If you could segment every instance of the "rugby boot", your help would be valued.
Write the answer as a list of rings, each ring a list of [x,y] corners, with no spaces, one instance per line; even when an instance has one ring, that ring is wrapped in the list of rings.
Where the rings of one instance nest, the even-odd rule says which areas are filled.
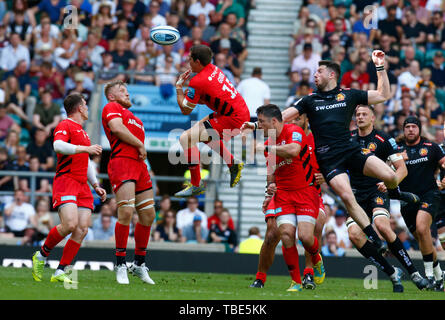
[[[128,268],[129,272],[135,276],[139,277],[143,282],[150,284],[155,284],[155,283],[150,277],[148,273],[149,270],[144,263],[140,266],[138,266],[134,263]]]
[[[426,290],[431,291],[435,291],[435,284],[436,282],[434,277],[427,277],[428,285],[426,288]]]
[[[129,281],[127,273],[127,268],[126,264],[123,264],[115,267],[116,275],[116,279],[119,284],[129,284]]]
[[[237,161],[235,160],[233,164],[229,169],[230,173],[230,187],[232,188],[236,186],[240,180],[241,176],[241,172],[244,166],[244,163],[239,161]]]
[[[435,283],[435,291],[440,292],[444,292],[444,276],[442,273],[442,278],[440,280],[436,280]]]
[[[73,280],[69,278],[65,272],[63,272],[57,275],[55,274],[54,273],[51,277],[50,282],[62,282],[72,284],[78,284],[78,282]]]
[[[308,289],[311,290],[315,289],[316,285],[314,282],[314,278],[310,273],[306,273],[308,274],[305,274],[302,281],[302,285],[304,289]]]
[[[392,199],[403,201],[409,204],[416,204],[420,202],[420,198],[415,194],[410,192],[406,192],[400,191],[399,187],[395,188],[397,189],[388,189],[388,196]]]
[[[34,279],[34,280],[39,282],[42,281],[45,262],[44,260],[39,260],[38,256],[39,252],[40,251],[36,251],[32,257],[32,275]]]
[[[402,276],[403,276],[403,272],[400,268],[396,267],[394,267],[395,271],[395,276],[390,278],[393,285],[393,292],[400,293],[404,292],[404,288],[401,282]]]
[[[302,291],[302,289],[301,284],[297,283],[296,282],[292,280],[290,287],[285,291],[292,292],[298,292]]]
[[[257,279],[248,287],[255,288],[264,288],[264,283],[261,281],[263,280]]]
[[[198,187],[190,184],[184,189],[176,193],[175,192],[175,197],[180,197],[185,198],[202,194],[205,192],[205,186],[203,181],[201,181],[199,186]]]
[[[427,288],[429,284],[429,281],[421,276],[419,272],[416,272],[411,275],[411,279],[415,285],[416,285],[419,290],[423,290]]]
[[[325,270],[321,254],[319,253],[318,253],[320,256],[320,261],[316,264],[315,264],[313,268],[314,272],[314,279],[315,284],[319,285],[323,283],[325,278],[326,273]]]

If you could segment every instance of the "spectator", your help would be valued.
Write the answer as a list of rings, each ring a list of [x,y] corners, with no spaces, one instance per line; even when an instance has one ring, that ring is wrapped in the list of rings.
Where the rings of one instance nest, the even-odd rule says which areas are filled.
[[[414,89],[415,92],[417,97],[423,97],[423,95],[426,91],[431,90],[435,90],[436,86],[435,85],[431,80],[432,73],[430,69],[426,68],[423,68],[421,72],[421,78],[416,85]]]
[[[428,25],[426,29],[427,37],[427,50],[434,49],[444,49],[443,44],[445,40],[445,23],[442,11],[435,11],[432,16],[432,22]]]
[[[100,218],[100,228],[94,228],[93,226],[93,236],[94,240],[113,240],[114,234],[114,228],[112,225],[112,221],[111,216],[101,215]]]
[[[85,49],[90,61],[92,64],[93,71],[96,72],[101,69],[102,61],[101,53],[105,51],[105,48],[100,45],[99,44],[100,39],[98,36],[96,32],[90,31],[88,33],[87,39],[87,43]]]
[[[216,17],[217,21],[221,21],[230,13],[234,13],[236,16],[238,21],[237,26],[239,27],[243,27],[245,22],[245,18],[246,18],[244,7],[235,0],[223,0],[223,1],[219,3],[216,7]]]
[[[38,82],[38,86],[39,94],[46,90],[51,92],[52,94],[53,101],[61,107],[62,107],[63,103],[63,99],[65,91],[64,80],[62,74],[54,70],[50,62],[43,62],[41,68],[42,75],[39,78]]]
[[[74,77],[75,83],[75,87],[67,91],[67,95],[68,95],[74,92],[81,93],[85,100],[88,105],[92,93],[91,91],[84,87],[84,81],[85,77],[86,77],[84,72],[77,72]],[[64,118],[66,118],[66,115],[64,111]]]
[[[291,71],[296,71],[300,73],[300,76],[303,68],[308,68],[310,71],[310,82],[314,82],[314,75],[318,67],[318,63],[321,59],[320,55],[316,54],[312,52],[312,44],[306,43],[303,47],[303,53],[295,58],[292,63]]]
[[[169,195],[163,195],[160,202],[159,206],[160,206],[158,211],[156,211],[156,216],[155,220],[158,224],[162,223],[163,220],[165,215],[171,208],[171,200]],[[175,220],[176,218],[176,213],[175,215]]]
[[[403,30],[403,33],[401,41],[401,46],[423,46],[426,41],[426,26],[417,20],[415,9],[411,8],[406,11],[404,17],[405,22],[402,26]]]
[[[347,217],[345,211],[341,209],[337,209],[333,218],[330,219],[326,225],[326,229],[331,228],[332,228],[337,236],[337,245],[340,247],[345,248],[349,248],[351,247],[351,243],[349,239],[346,223],[346,219]]]
[[[355,64],[353,70],[346,72],[343,76],[341,80],[341,87],[344,88],[350,88],[351,86],[352,81],[358,81],[360,85],[360,89],[366,91],[368,90],[369,84],[369,75],[366,71],[367,64],[365,60],[361,60]]]
[[[12,164],[8,159],[8,154],[6,149],[2,147],[0,147],[0,171],[7,171],[14,170],[14,168]],[[0,191],[14,191],[14,184],[12,176],[0,176]],[[0,203],[4,205],[10,203],[12,200],[12,196],[8,195],[0,195]],[[2,207],[0,204],[0,210]]]
[[[224,243],[227,247],[227,251],[233,251],[237,245],[237,236],[234,230],[230,229],[228,225],[230,218],[230,214],[227,209],[223,209],[220,216],[220,224],[213,224],[209,232],[209,242]]]
[[[20,35],[16,33],[12,33],[9,37],[10,44],[3,48],[1,54],[0,64],[0,68],[4,70],[9,71],[13,70],[17,65],[20,60],[25,60],[28,67],[30,64],[30,54],[29,49],[25,46],[21,44]]]
[[[220,222],[220,217],[223,210],[223,202],[220,200],[215,200],[214,203],[214,214],[208,218],[207,226],[209,230],[210,230],[213,224],[219,224]],[[235,225],[234,227],[233,219],[230,217],[228,224],[229,228],[233,230],[235,230]]]
[[[122,66],[124,70],[133,69],[135,66],[135,57],[132,51],[128,50],[128,42],[123,39],[118,39],[116,43],[116,48],[115,50],[111,52],[111,54],[113,58],[113,62],[117,64]]]
[[[67,4],[66,0],[42,0],[38,5],[38,6],[31,8],[31,9],[35,15],[38,11],[43,11],[47,13],[51,20],[51,23],[58,24],[56,25],[61,25],[62,23],[63,12],[64,6],[65,8]]]
[[[90,60],[88,53],[88,47],[82,47],[78,50],[77,54],[77,58],[69,64],[72,68],[74,66],[79,68],[85,75],[94,80],[93,64]]]
[[[117,220],[115,216],[112,204],[111,203],[112,198],[108,200],[108,201],[103,204],[102,205],[100,209],[100,217],[104,216],[111,217],[111,224],[113,231]],[[99,218],[98,218],[94,220],[92,225],[93,229],[100,229],[102,225],[101,219]]]
[[[196,25],[197,27],[201,28],[202,32],[202,40],[208,43],[210,43],[212,38],[213,38],[216,31],[215,26],[214,26],[210,24],[206,24],[206,15],[202,14],[199,14],[197,18]]]
[[[188,226],[192,226],[195,215],[197,215],[201,216],[202,220],[202,224],[205,228],[206,230],[207,222],[207,218],[206,214],[198,209],[198,201],[196,197],[191,197],[187,199],[187,206],[186,208],[179,211],[178,212],[176,217],[177,221],[177,227],[183,231],[184,228]],[[185,236],[184,231],[183,234]]]
[[[8,115],[7,114],[7,108],[4,104],[0,103],[0,141],[4,140],[10,130],[14,130],[19,132],[21,130],[17,123]]]
[[[135,84],[139,84],[154,85],[155,83],[154,69],[152,65],[147,64],[147,57],[143,54],[139,54],[136,59],[136,65],[134,71],[137,73],[146,73],[144,74],[137,74],[133,75],[133,79],[135,80]]]
[[[19,14],[23,14],[24,16],[24,22],[34,27],[36,26],[36,22],[35,17],[32,13],[31,10],[28,10],[28,1],[24,0],[15,0],[12,2],[12,6],[11,11],[7,11],[3,17],[3,24],[6,25],[12,24],[16,19],[16,15]],[[17,33],[21,33],[18,30]],[[10,28],[13,29],[15,28]]]
[[[194,243],[207,243],[208,231],[203,222],[203,219],[201,215],[197,214],[193,217],[192,223],[186,226],[182,229],[182,233],[183,237],[182,239],[183,243],[184,241]]]
[[[25,100],[25,94],[20,89],[19,85],[18,80],[14,75],[10,75],[5,82],[5,103],[7,106],[7,110],[11,113],[16,115],[25,122],[30,122],[30,118],[29,120],[26,113],[25,114],[26,109]]]
[[[16,157],[14,161],[12,163],[13,169],[14,171],[18,171],[29,172],[30,170],[29,164],[27,160],[27,158],[26,147],[24,146],[19,145],[17,148],[16,153]],[[25,190],[23,191],[28,191],[28,180],[25,178],[18,177],[18,178],[15,183],[18,187],[18,189]]]
[[[11,19],[7,24],[7,34],[16,33],[20,35],[21,40],[24,45],[29,46],[31,42],[33,25],[26,21],[28,17],[26,14],[26,11],[17,11],[16,13],[12,12]]]
[[[271,98],[270,93],[270,89],[267,83],[262,80],[262,69],[259,67],[255,67],[252,72],[251,77],[243,80],[239,83],[237,87],[237,91],[242,95],[249,109],[251,117],[251,121],[257,121],[256,112],[257,108],[261,106],[269,103]]]
[[[61,115],[59,106],[52,102],[51,92],[46,90],[47,91],[42,91],[41,98],[41,103],[37,105],[34,111],[33,120],[33,125],[37,128],[45,131],[48,137],[52,136],[53,131],[61,120]]]
[[[230,41],[227,39],[221,39],[219,47],[219,53],[223,54],[226,57],[227,63],[228,68],[234,76],[235,78],[235,83],[239,83],[240,82],[240,78],[243,70],[242,66],[242,62],[239,61],[236,55],[232,52],[231,53]]]
[[[176,213],[172,210],[168,210],[165,214],[163,219],[161,223],[157,225],[154,235],[154,241],[177,242],[183,242],[181,231],[177,228],[176,223]]]
[[[445,89],[445,70],[443,53],[440,51],[436,51],[433,58],[433,62],[431,66],[429,67],[431,71],[431,81],[439,88]]]
[[[52,186],[51,186],[50,182],[47,178],[37,177],[36,180],[36,188],[35,192],[44,193],[51,193]],[[29,172],[46,172],[47,170],[42,169],[40,165],[40,162],[37,156],[31,156],[29,162]],[[32,192],[31,187],[31,178],[29,177],[20,180],[20,187],[23,188],[23,191],[28,192]]]
[[[47,198],[43,198],[37,201],[36,210],[36,214],[31,217],[31,224],[34,228],[34,232],[32,236],[32,243],[39,242],[47,237],[50,231],[54,226],[50,211],[50,204]]]
[[[123,16],[127,21],[128,26],[129,30],[131,30],[130,34],[130,38],[134,37],[136,31],[141,23],[143,14],[146,10],[146,6],[143,2],[135,0],[124,0],[120,1],[120,5],[118,5],[116,13],[117,16]]]
[[[102,84],[113,81],[118,80],[124,81],[125,79],[125,75],[119,73],[123,69],[121,65],[115,64],[113,61],[113,57],[111,53],[107,51],[105,51],[101,54],[103,63],[101,69],[100,73],[98,75],[98,84]]]
[[[170,6],[171,0],[164,1],[162,0],[151,0],[150,3],[153,1],[154,1],[158,3],[160,8],[159,10],[159,14],[167,18],[169,17],[171,9]],[[150,9],[148,6],[147,10],[149,13],[149,9]]]
[[[208,43],[202,39],[202,37],[203,33],[201,28],[197,26],[196,26],[192,28],[191,35],[191,39],[184,44],[184,55],[187,56],[189,55],[191,47],[195,45],[199,45],[200,44],[204,45],[209,46],[209,43]]]
[[[170,98],[174,93],[174,86],[176,82],[178,71],[173,65],[174,61],[172,56],[165,56],[165,66],[156,68],[155,84],[160,87],[161,96],[165,99]]]
[[[204,14],[205,18],[205,24],[209,26],[210,20],[209,15],[210,17],[211,12],[215,12],[215,6],[212,4],[207,0],[198,0],[198,1],[191,5],[188,10],[188,15],[193,16],[196,20],[200,14]]]
[[[427,90],[423,95],[422,104],[419,109],[419,114],[426,117],[428,120],[430,125],[442,125],[444,119],[443,115],[444,109],[438,102],[434,94],[434,90]]]
[[[173,59],[173,65],[175,69],[179,70],[181,65],[181,55],[178,53],[173,51],[173,46],[171,45],[164,45],[166,46],[162,46],[162,53],[159,54],[157,58],[156,65],[156,69],[165,67],[166,63],[166,57],[172,57]]]
[[[154,27],[167,25],[167,23],[165,17],[160,14],[159,15],[160,7],[160,6],[158,2],[156,1],[151,1],[149,5],[149,14]]]
[[[219,30],[220,37],[214,40],[210,43],[210,47],[215,54],[219,53],[222,47],[227,49],[227,41],[229,44],[229,51],[233,53],[240,61],[244,61],[247,56],[247,50],[243,48],[239,41],[235,39],[230,37],[231,32],[231,28],[229,24],[225,23],[221,23],[218,30]]]
[[[330,257],[334,256],[341,257],[345,255],[345,250],[341,247],[338,246],[337,241],[337,236],[335,230],[331,230],[326,233],[326,244],[321,248],[321,252],[324,258],[325,257]]]
[[[405,16],[406,12],[412,9],[413,9],[414,12],[418,21],[424,25],[427,25],[428,21],[430,17],[430,12],[424,7],[420,5],[420,0],[410,0],[409,6],[406,6],[403,10],[403,16]]]
[[[19,137],[19,133],[13,130],[10,130],[7,135],[6,139],[1,143],[6,149],[8,154],[8,158],[11,160],[15,160],[17,150],[19,146],[20,139]]]
[[[31,224],[31,218],[35,215],[35,211],[32,205],[25,202],[25,193],[21,190],[16,190],[14,193],[14,201],[8,205],[5,206],[4,213],[4,219],[6,232],[13,233],[14,237],[24,237],[27,239],[31,239],[32,234],[34,233]]]
[[[37,129],[35,133],[34,138],[28,145],[26,150],[30,157],[36,156],[40,162],[40,168],[44,170],[49,170],[53,169],[54,163],[54,154],[52,146],[48,138],[46,131],[41,129]]]
[[[235,85],[236,83],[235,77],[234,76],[228,67],[227,57],[223,53],[219,53],[215,55],[215,64],[224,74],[231,83]]]
[[[245,32],[242,28],[238,26],[237,22],[237,17],[234,13],[230,13],[225,17],[225,22],[230,26],[231,30],[229,36],[229,37],[234,39],[238,41],[244,49],[247,47],[246,36]],[[215,37],[219,37],[219,36],[218,32],[217,34],[216,32]]]
[[[48,23],[50,26],[50,37],[54,39],[59,39],[60,35],[60,30],[57,24],[55,24],[51,23],[50,17],[44,12],[43,11],[40,17],[40,24],[35,27],[33,31],[34,37],[38,36],[41,32],[44,25]]]
[[[49,20],[44,19],[41,23],[41,28],[39,32],[35,31],[33,39],[34,50],[35,56],[34,54],[34,59],[40,60],[44,53],[42,51],[47,50],[52,52],[57,46],[58,34],[51,33],[51,25]],[[52,57],[50,57],[50,63]]]
[[[309,83],[306,81],[301,81],[297,87],[294,95],[289,96],[285,104],[286,107],[290,107],[294,102],[303,97],[310,94],[312,91],[312,90]]]
[[[392,43],[398,43],[402,37],[403,33],[403,30],[400,18],[397,18],[396,15],[398,8],[396,5],[392,5],[387,8],[387,18],[379,18],[384,16],[379,15],[378,28],[371,30],[370,40],[377,39],[383,34],[387,34],[390,38]]]
[[[130,48],[133,53],[137,55],[144,53],[147,51],[148,43],[152,42],[150,38],[150,27],[143,25],[141,25],[138,30],[141,36],[137,36],[132,39],[130,43]]]
[[[321,55],[323,48],[321,43],[319,37],[314,36],[314,32],[312,29],[306,28],[305,28],[302,36],[298,37],[293,41],[292,41],[290,46],[289,49],[289,57],[291,62],[296,56],[300,55],[303,51],[303,47],[305,43],[309,43],[312,44],[313,52],[317,54]]]
[[[19,60],[13,71],[6,72],[3,74],[2,83],[2,88],[6,88],[7,85],[6,80],[11,76],[15,77],[18,81],[19,85],[19,89],[23,96],[23,100],[25,101],[26,105],[26,110],[28,117],[31,113],[32,116],[33,107],[35,107],[36,99],[35,97],[31,96],[31,77],[27,69],[28,68],[27,64],[25,60]]]
[[[240,243],[238,252],[242,254],[260,254],[261,249],[263,242],[263,241],[261,237],[260,231],[258,227],[251,227],[249,230],[249,237],[245,240]]]

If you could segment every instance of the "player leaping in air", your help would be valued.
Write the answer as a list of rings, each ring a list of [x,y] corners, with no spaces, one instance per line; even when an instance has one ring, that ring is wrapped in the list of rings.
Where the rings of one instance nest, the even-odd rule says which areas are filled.
[[[93,205],[93,196],[87,181],[92,185],[96,193],[100,196],[102,201],[106,201],[106,191],[100,187],[96,178],[95,170],[88,155],[101,155],[102,147],[98,145],[91,145],[89,137],[82,127],[84,121],[88,120],[88,107],[82,95],[78,93],[74,93],[67,96],[64,101],[64,105],[68,118],[60,122],[54,131],[54,149],[57,154],[57,166],[53,186],[53,208],[57,209],[61,223],[51,229],[41,249],[32,256],[32,276],[37,281],[42,281],[45,261],[54,247],[68,235],[72,235],[65,245],[60,263],[50,281],[74,283],[65,273],[65,267],[71,264],[79,249],[84,238],[87,234]]]
[[[401,192],[398,186],[400,182],[399,178],[390,167],[377,157],[371,154],[363,155],[359,144],[351,140],[349,125],[354,111],[359,104],[369,105],[383,102],[390,98],[390,87],[388,77],[384,68],[385,53],[379,50],[375,50],[372,55],[373,62],[376,66],[378,78],[377,90],[364,91],[351,89],[342,89],[338,87],[340,72],[340,65],[330,61],[320,61],[315,76],[316,92],[300,99],[291,107],[283,111],[283,122],[289,122],[300,114],[306,113],[309,119],[309,124],[314,135],[316,148],[315,152],[320,169],[327,182],[344,203],[350,215],[380,252],[386,251],[386,247],[373,228],[366,214],[357,202],[352,191],[347,171],[356,171],[365,175],[376,178],[384,182],[387,187],[390,198],[402,200],[412,203],[418,202],[420,197],[408,192]],[[254,129],[259,125],[249,122],[243,125],[243,129]]]
[[[240,161],[236,160],[230,152],[224,145],[224,140],[229,140],[240,133],[241,125],[250,119],[250,114],[247,106],[243,98],[237,91],[234,86],[226,77],[221,70],[211,63],[212,57],[211,49],[204,45],[196,45],[191,48],[189,57],[190,69],[181,75],[176,83],[177,101],[182,113],[186,115],[190,114],[198,103],[204,103],[215,112],[202,119],[191,128],[183,133],[179,139],[191,172],[191,185],[176,193],[176,197],[188,197],[204,193],[204,186],[201,181],[200,170],[200,154],[197,146],[198,142],[204,142],[213,150],[219,153],[230,169],[230,186],[234,187],[239,181],[244,164]],[[183,90],[183,84],[190,76],[191,72],[198,73],[189,81],[189,86],[184,94]]]

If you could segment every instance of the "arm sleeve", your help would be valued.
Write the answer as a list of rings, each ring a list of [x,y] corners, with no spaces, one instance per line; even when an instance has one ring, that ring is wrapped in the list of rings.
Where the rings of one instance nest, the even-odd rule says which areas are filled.
[[[54,142],[58,141],[59,140],[65,142],[69,142],[70,138],[70,132],[69,127],[64,124],[65,123],[61,123],[55,128],[54,133]]]
[[[57,153],[67,155],[74,155],[76,152],[76,145],[66,142],[62,140],[55,140],[53,144],[54,150]]]
[[[116,104],[112,103],[110,103],[104,108],[102,116],[105,120],[106,123],[115,118],[122,118],[121,108],[119,108]]]
[[[289,137],[288,135],[287,142],[288,144],[295,143],[301,146],[303,146],[303,140],[304,134],[303,130],[299,127],[298,126],[294,126],[294,127],[290,132]]]
[[[385,141],[382,146],[382,149],[380,153],[381,157],[378,157],[382,159],[387,159],[388,157],[392,155],[400,152],[398,149],[398,147],[394,138],[390,137],[385,137]]]
[[[96,170],[91,160],[89,159],[88,158],[88,163],[87,178],[91,185],[94,186],[94,184],[98,183],[98,181],[96,177]]]
[[[350,89],[350,90],[353,95],[353,101],[355,106],[360,104],[364,105],[368,105],[368,92],[366,91],[354,89]],[[355,107],[354,108],[355,110]]]
[[[292,106],[296,108],[300,114],[306,113],[307,111],[307,99],[308,98],[304,97],[296,101]]]

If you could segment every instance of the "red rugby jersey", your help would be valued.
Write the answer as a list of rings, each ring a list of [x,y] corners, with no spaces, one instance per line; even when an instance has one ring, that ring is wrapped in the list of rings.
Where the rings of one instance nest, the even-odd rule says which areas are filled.
[[[87,153],[83,153],[71,155],[66,155],[57,153],[57,165],[55,178],[65,175],[70,177],[82,183],[86,183],[87,181],[88,162],[89,156]],[[85,132],[80,124],[69,118],[67,118],[58,124],[54,131],[54,141],[59,140],[76,145],[90,146],[91,144],[88,134]]]
[[[250,112],[249,111],[244,99],[238,92],[234,86],[219,68],[212,64],[208,64],[203,70],[196,75],[190,80],[188,89],[186,90],[185,97],[188,101],[194,104],[198,103],[200,99],[211,109],[220,115],[228,116],[235,115],[243,115]]]
[[[105,133],[109,141],[111,149],[111,154],[110,159],[117,157],[125,157],[140,160],[139,153],[137,148],[122,141],[112,133],[108,125],[109,121],[115,118],[122,118],[123,123],[135,137],[139,139],[143,144],[145,140],[145,130],[142,121],[133,114],[133,113],[116,102],[110,102],[102,109],[102,122]]]
[[[279,136],[276,139],[276,146],[293,143],[301,145],[301,150],[298,156],[291,159],[286,159],[276,155],[274,159],[269,159],[267,151],[265,152],[265,156],[268,161],[268,167],[272,164],[275,168],[274,172],[277,189],[290,191],[304,188],[315,184],[314,170],[311,164],[311,156],[309,148],[308,139],[302,128],[293,124],[284,124],[283,129]],[[265,145],[273,145],[270,137],[265,143]],[[276,161],[273,165],[271,160]]]

